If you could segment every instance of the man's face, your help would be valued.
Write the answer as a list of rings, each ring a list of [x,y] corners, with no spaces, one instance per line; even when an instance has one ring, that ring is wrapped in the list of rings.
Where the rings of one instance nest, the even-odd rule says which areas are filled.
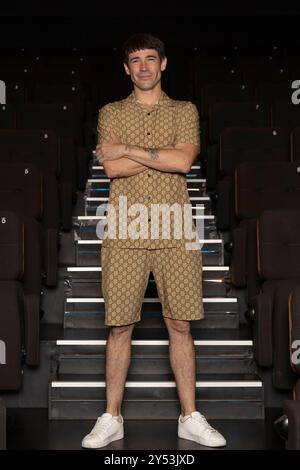
[[[167,60],[165,57],[161,62],[158,53],[155,49],[144,49],[129,53],[128,64],[124,64],[124,67],[127,74],[130,75],[132,81],[137,88],[144,91],[153,89],[161,79],[161,72],[166,69]]]

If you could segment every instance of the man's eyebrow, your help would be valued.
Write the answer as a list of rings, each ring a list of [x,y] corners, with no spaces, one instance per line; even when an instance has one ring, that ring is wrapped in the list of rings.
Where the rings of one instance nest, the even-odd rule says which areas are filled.
[[[134,56],[130,58],[129,61],[130,62],[136,59],[140,59],[140,57],[138,56]],[[157,56],[152,54],[150,54],[145,57],[146,58],[157,58]]]

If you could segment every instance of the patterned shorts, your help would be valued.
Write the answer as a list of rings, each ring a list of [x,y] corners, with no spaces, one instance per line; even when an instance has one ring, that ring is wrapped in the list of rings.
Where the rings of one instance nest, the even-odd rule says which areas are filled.
[[[162,316],[180,320],[199,320],[205,317],[202,300],[202,255],[200,250],[188,250],[184,248],[144,249],[131,249],[102,247],[101,252],[102,282],[102,292],[105,304],[105,325],[120,326],[135,323],[141,320],[141,309],[148,283],[150,270],[153,274],[162,308]]]

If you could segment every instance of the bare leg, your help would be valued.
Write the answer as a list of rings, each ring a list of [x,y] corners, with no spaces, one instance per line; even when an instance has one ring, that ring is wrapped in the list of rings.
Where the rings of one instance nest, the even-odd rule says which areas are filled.
[[[111,327],[106,349],[106,397],[107,403],[106,412],[110,413],[114,416],[121,414],[121,406],[123,397],[126,378],[130,363],[131,355],[131,337],[135,324],[116,327]]]
[[[194,343],[190,330],[190,321],[174,320],[164,317],[165,322],[167,326],[169,334],[169,344],[170,362],[175,378],[179,397],[181,405],[181,413],[183,416],[191,414],[194,411],[196,411],[195,394],[196,374],[195,353]]]

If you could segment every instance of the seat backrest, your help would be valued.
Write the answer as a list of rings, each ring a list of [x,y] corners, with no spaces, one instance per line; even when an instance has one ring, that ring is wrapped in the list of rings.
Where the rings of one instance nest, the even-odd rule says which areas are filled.
[[[290,161],[290,134],[287,129],[266,127],[250,128],[235,127],[222,130],[220,141],[220,153],[219,168],[224,175],[232,175],[235,169],[240,163],[248,161]]]
[[[7,280],[18,280],[22,279],[24,270],[24,226],[21,218],[17,213],[10,211],[0,209],[0,281]]]
[[[202,88],[202,98],[201,103],[202,113],[204,116],[208,116],[209,107],[216,103],[221,102],[239,102],[252,101],[254,97],[254,90],[248,86],[244,85],[227,83],[216,83],[212,84],[208,84]]]
[[[24,307],[23,300],[23,293],[21,284],[16,281],[0,281],[0,296],[1,300],[0,319],[0,390],[18,390],[21,385],[22,379],[22,327],[20,319],[22,316]]]
[[[269,112],[268,107],[258,103],[252,102],[219,102],[211,105],[209,112],[209,137],[210,143],[218,143],[220,135],[223,129],[237,126],[240,127],[263,127],[269,125]]]
[[[14,108],[11,104],[0,104],[0,129],[14,129],[16,126],[16,112]]]
[[[235,213],[238,219],[253,218],[259,216],[263,210],[295,210],[300,207],[300,164],[292,162],[243,162],[235,169]]]
[[[26,163],[21,163],[19,164],[0,164],[0,209],[13,211],[41,220],[43,212],[43,195],[42,176],[40,171],[35,165]]]
[[[272,104],[279,100],[287,102],[291,100],[291,82],[287,81],[283,82],[275,83],[269,82],[259,83],[256,90],[256,95],[258,102],[266,104]]]
[[[297,162],[299,162],[300,160],[300,125],[299,127],[295,127],[291,133],[291,160]]]
[[[52,104],[26,104],[18,106],[17,119],[17,128],[22,129],[51,129],[62,137],[71,137],[77,140],[79,140],[82,130],[83,117],[82,114],[82,108],[77,105],[68,103],[62,104],[50,103]]]
[[[21,282],[24,274],[24,246],[25,242],[24,227],[21,216],[13,212],[0,209],[0,297],[1,301],[0,316],[0,390],[16,390],[20,387],[22,378],[21,370],[22,350],[22,344],[21,333],[24,304],[23,303],[23,291]]]
[[[59,137],[51,130],[17,130],[0,130],[0,162],[27,162],[31,162],[44,171],[50,170],[59,175],[60,171],[59,156]]]
[[[23,64],[20,62],[16,63],[10,64],[1,65],[1,80],[4,80],[6,83],[11,82],[15,82],[15,81],[23,83],[25,86],[30,84],[33,80],[34,76],[34,67]]]
[[[291,130],[296,127],[300,125],[300,107],[294,104],[290,101],[279,101],[272,104],[271,110],[272,126],[277,127],[283,127],[287,128]]]
[[[24,84],[18,82],[18,81],[14,81],[12,82],[8,82],[6,85],[7,104],[11,105],[16,104],[18,104],[26,102],[27,96],[27,91],[24,85]]]
[[[65,83],[53,84],[41,82],[37,82],[33,87],[32,96],[32,101],[35,103],[78,103],[80,104],[85,102],[85,95],[84,91],[79,83]]]
[[[255,57],[241,61],[239,65],[242,70],[243,79],[244,83],[251,84],[258,86],[260,83],[268,81],[274,83],[284,82],[288,81],[290,77],[287,67],[283,66],[281,62],[277,60],[270,60],[266,57],[262,58],[257,58],[257,54]]]
[[[292,279],[300,279],[300,211],[287,210],[285,211],[278,210],[274,211],[264,211],[257,220],[257,254],[258,272],[261,278],[265,280]]]

